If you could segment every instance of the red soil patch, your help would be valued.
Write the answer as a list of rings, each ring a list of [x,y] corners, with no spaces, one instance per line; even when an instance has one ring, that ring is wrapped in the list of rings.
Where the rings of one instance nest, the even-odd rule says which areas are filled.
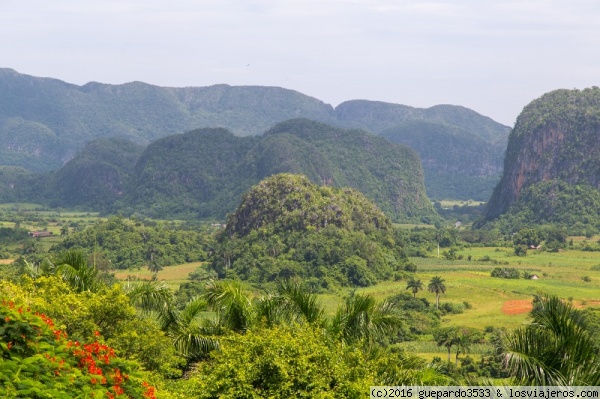
[[[532,310],[533,306],[531,300],[510,300],[503,303],[502,310],[503,314],[514,315],[519,314],[526,313]]]
[[[586,301],[585,304],[581,302],[574,302],[573,305],[576,309],[582,309],[590,307],[596,307],[600,306],[600,301],[596,300],[589,300],[591,301]]]

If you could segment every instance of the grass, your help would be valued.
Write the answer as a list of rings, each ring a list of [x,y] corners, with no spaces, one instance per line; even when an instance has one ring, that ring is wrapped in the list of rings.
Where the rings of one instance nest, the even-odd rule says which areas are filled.
[[[441,203],[442,208],[451,208],[455,206],[455,205],[460,206],[473,206],[475,207],[485,203],[485,202],[481,201],[467,200],[440,200],[440,205]]]
[[[527,313],[513,314],[504,314],[502,308],[506,301],[520,300],[531,301],[535,295],[547,293],[567,299],[571,298],[576,307],[600,306],[600,271],[591,270],[592,266],[600,264],[600,253],[571,250],[555,253],[532,251],[525,257],[514,256],[511,248],[474,247],[457,252],[465,259],[452,261],[433,257],[411,259],[417,264],[418,270],[414,277],[423,281],[425,290],[418,293],[417,297],[426,298],[431,304],[435,303],[435,295],[426,291],[427,284],[432,277],[438,275],[444,279],[447,289],[445,294],[441,295],[440,302],[449,302],[460,304],[466,301],[473,307],[460,314],[444,316],[442,326],[461,325],[482,329],[488,326],[503,326],[509,328],[516,328],[527,322]],[[357,293],[369,294],[380,300],[402,292],[406,292],[406,281],[385,281],[373,286],[355,289]],[[540,275],[540,279],[536,280],[491,278],[490,273],[496,267],[512,267]],[[351,289],[345,289],[336,294],[326,294],[318,295],[328,315],[334,314],[344,296],[350,294]],[[476,261],[486,256],[493,260],[485,262]],[[588,275],[591,281],[586,282],[581,279]],[[472,256],[473,261],[467,261],[468,254]],[[508,264],[494,264],[494,260],[500,263],[508,262]]]
[[[204,263],[201,262],[194,262],[177,265],[167,266],[157,273],[157,280],[166,282],[167,286],[175,290],[178,289],[180,284],[189,281],[189,274],[194,271]],[[115,274],[115,278],[122,281],[133,280],[150,280],[154,274],[147,269],[143,269],[135,270],[129,270],[117,271]]]

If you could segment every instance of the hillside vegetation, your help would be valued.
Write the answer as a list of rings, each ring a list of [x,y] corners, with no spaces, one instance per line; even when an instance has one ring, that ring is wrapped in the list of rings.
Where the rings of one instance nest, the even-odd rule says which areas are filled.
[[[242,202],[235,212],[229,216],[226,229],[218,239],[212,266],[222,277],[235,277],[259,283],[271,282],[284,278],[300,277],[314,291],[349,285],[367,286],[400,271],[409,263],[407,257],[395,249],[390,220],[361,194],[355,190],[321,186],[311,183],[304,175],[280,174],[263,180],[244,195]]]
[[[52,79],[27,76],[10,69],[0,69],[0,165],[19,166],[37,172],[54,170],[62,166],[90,141],[105,137],[119,137],[144,146],[162,137],[202,128],[225,128],[237,136],[258,135],[280,122],[294,118],[306,118],[344,128],[359,128],[378,134],[408,122],[422,121],[439,124],[429,146],[443,149],[443,136],[457,129],[468,132],[473,139],[462,144],[467,155],[482,147],[484,153],[491,149],[500,153],[505,145],[508,128],[461,106],[441,105],[423,109],[396,104],[359,100],[347,101],[335,108],[319,100],[294,91],[275,87],[217,85],[208,87],[168,88],[154,86],[140,82],[112,85],[93,82],[79,86]],[[428,169],[428,188],[440,198],[459,195],[463,199],[470,199],[450,186],[441,184],[449,172],[442,164],[452,164],[450,159]],[[489,190],[490,183],[484,179],[468,181],[468,194]],[[500,171],[492,170],[485,178],[495,180]],[[485,165],[473,164],[476,174],[486,169]],[[468,177],[472,171],[461,171],[459,175]],[[412,135],[421,135],[421,129],[412,130]],[[427,154],[417,149],[425,160]]]
[[[392,142],[403,144],[415,150],[421,158],[425,176],[425,183],[429,198],[461,198],[487,201],[502,172],[502,166],[505,144],[504,140],[496,138],[499,142],[493,143],[482,137],[457,126],[421,120],[412,120],[382,131],[381,136]]]
[[[515,127],[510,136],[505,161],[504,173],[489,202],[486,212],[486,219],[491,220],[510,210],[514,204],[519,203],[517,213],[529,208],[532,213],[531,221],[540,222],[559,222],[571,228],[575,222],[595,225],[599,214],[592,210],[595,206],[595,202],[588,199],[598,197],[596,192],[600,186],[600,104],[600,89],[595,87],[583,90],[559,90],[548,93],[527,105],[519,116]],[[588,216],[591,211],[594,220],[589,220]],[[569,212],[573,217],[564,218]],[[573,194],[572,200],[567,198]]]
[[[8,201],[35,201],[46,205],[142,215],[157,218],[201,218],[224,219],[226,214],[234,210],[244,192],[263,178],[279,173],[299,173],[308,176],[314,183],[355,188],[377,203],[385,213],[396,221],[433,221],[437,216],[425,193],[422,171],[417,154],[406,146],[390,144],[381,138],[360,130],[346,130],[304,119],[295,119],[278,124],[262,136],[237,137],[225,129],[201,129],[159,139],[145,148],[126,140],[115,138],[99,139],[89,144],[74,158],[57,171],[38,175],[13,167],[0,168],[0,197]]]

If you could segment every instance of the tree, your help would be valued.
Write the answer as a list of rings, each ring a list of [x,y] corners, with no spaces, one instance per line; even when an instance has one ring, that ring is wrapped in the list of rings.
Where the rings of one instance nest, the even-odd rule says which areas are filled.
[[[69,250],[60,254],[54,265],[57,273],[77,292],[90,291],[94,292],[101,288],[103,285],[99,277],[98,269],[92,265],[88,265],[83,253],[81,251]]]
[[[248,292],[244,290],[239,281],[218,281],[210,280],[207,285],[204,297],[210,308],[217,313],[218,324],[231,330],[237,332],[244,332],[249,329],[255,319],[255,311],[250,300]]]
[[[428,291],[435,294],[436,296],[436,308],[439,309],[439,295],[445,293],[446,289],[446,287],[444,284],[445,280],[438,276],[434,276],[430,281],[430,282],[428,286]]]
[[[132,304],[136,305],[146,312],[153,312],[158,320],[162,331],[172,339],[173,344],[179,353],[184,356],[190,361],[196,360],[207,355],[211,351],[219,348],[219,342],[210,336],[202,322],[201,313],[207,310],[207,303],[204,298],[196,297],[191,299],[180,312],[175,308],[171,291],[162,282],[150,281],[135,286],[128,294]]]
[[[542,235],[540,231],[536,229],[524,228],[519,231],[515,234],[513,238],[513,242],[515,245],[538,246],[542,240]]]
[[[450,362],[451,349],[458,341],[458,327],[447,327],[438,329],[433,332],[434,339],[438,346],[444,346],[447,350],[448,358],[448,362]]]
[[[481,340],[482,336],[480,331],[476,329],[468,327],[459,327],[456,331],[456,337],[455,344],[457,349],[456,352],[456,356],[455,361],[458,366],[458,360],[460,353],[468,353],[470,350],[472,344],[480,340]]]
[[[581,312],[577,310],[570,304],[555,296],[544,296],[536,301],[531,315],[533,319],[531,324],[517,330],[505,337],[506,359],[509,369],[514,376],[515,382],[519,385],[557,386],[595,386],[600,384],[600,358],[598,354],[598,345],[586,329]]]
[[[406,290],[410,289],[413,294],[413,297],[416,298],[416,293],[418,293],[418,291],[423,289],[423,285],[421,281],[422,280],[416,280],[413,278],[407,281],[407,283]]]
[[[329,342],[320,331],[310,328],[291,328],[282,326],[263,330],[259,332],[250,330],[245,334],[232,334],[227,337],[227,345],[223,345],[220,351],[215,351],[210,354],[211,361],[197,364],[197,372],[191,375],[188,396],[196,398],[334,398],[361,398],[375,380],[379,382],[375,374],[375,365],[371,362],[366,353],[347,346],[340,342]]]
[[[320,325],[324,322],[323,318],[324,310],[316,295],[308,292],[302,289],[300,283],[287,280],[283,280],[278,286],[276,291],[267,293],[257,300],[254,305],[257,313],[257,318],[264,319],[269,326],[284,323],[290,325],[294,323],[303,322],[314,325]]]
[[[371,343],[395,331],[402,323],[397,307],[391,302],[387,300],[381,303],[377,303],[373,297],[369,295],[363,295],[357,294],[347,298],[343,306],[338,309],[331,323],[331,333],[347,343],[355,342],[363,339],[367,342]]]

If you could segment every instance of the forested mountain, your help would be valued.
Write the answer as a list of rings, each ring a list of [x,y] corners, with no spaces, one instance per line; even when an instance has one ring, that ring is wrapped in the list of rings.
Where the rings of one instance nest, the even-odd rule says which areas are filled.
[[[101,138],[91,142],[82,149],[76,156],[55,172],[49,174],[48,185],[46,192],[46,201],[50,198],[50,205],[66,207],[72,207],[84,204],[89,208],[103,211],[111,208],[116,199],[123,195],[130,175],[144,147],[127,140],[119,138]]]
[[[280,122],[294,118],[306,118],[345,128],[361,128],[377,134],[412,121],[423,121],[441,124],[437,130],[451,134],[454,129],[461,129],[472,134],[474,140],[461,145],[469,154],[477,150],[501,152],[505,143],[508,128],[463,107],[443,105],[422,109],[402,105],[360,100],[348,101],[335,108],[319,100],[294,91],[275,87],[217,85],[208,87],[168,88],[135,82],[119,85],[111,85],[92,82],[80,87],[54,79],[27,76],[10,69],[0,69],[0,165],[20,166],[32,171],[48,171],[58,168],[72,158],[88,142],[101,137],[120,137],[145,145],[159,138],[204,127],[227,129],[237,136],[258,135]],[[451,163],[451,159],[430,167],[427,172],[427,187],[439,197],[460,195],[459,191],[437,186],[448,172],[442,165]],[[486,182],[481,188],[476,180],[470,192],[485,192]],[[429,145],[441,148],[436,135]],[[486,178],[495,178],[500,172],[495,168]],[[473,168],[479,170],[487,168],[476,163]],[[421,130],[417,129],[410,134],[419,135]],[[418,151],[427,163],[426,154]]]
[[[152,143],[143,152],[133,171],[130,185],[123,199],[116,204],[116,209],[124,209],[127,213],[138,212],[148,216],[166,218],[176,216],[180,218],[222,218],[236,206],[242,193],[254,183],[246,177],[238,174],[240,162],[258,141],[257,137],[237,137],[227,130],[220,128],[215,129],[205,128],[163,138]]]
[[[428,196],[435,199],[448,198],[472,199],[482,201],[487,201],[502,172],[502,165],[505,142],[492,143],[483,138],[456,126],[422,120],[411,120],[382,131],[381,136],[392,142],[406,145],[418,152],[421,158],[425,176],[425,180]]]
[[[5,203],[24,201],[28,198],[35,199],[39,197],[38,191],[45,192],[45,185],[41,176],[20,167],[8,166],[0,166],[0,202]]]
[[[510,136],[505,161],[504,173],[487,207],[486,218],[490,220],[506,212],[519,212],[524,217],[534,218],[538,223],[547,222],[566,224],[572,227],[576,222],[598,224],[598,195],[597,191],[600,187],[600,89],[595,87],[582,90],[557,90],[546,94],[527,105],[519,116],[515,127]],[[590,221],[590,209],[594,219]]]
[[[222,217],[235,208],[242,193],[265,177],[284,172],[306,174],[314,183],[357,188],[395,220],[419,220],[435,218],[435,213],[424,191],[422,171],[417,154],[407,147],[391,144],[381,138],[363,131],[342,129],[304,119],[295,119],[278,124],[262,136],[237,137],[225,129],[202,129],[157,140],[146,148],[135,167],[129,190],[116,208],[158,217]]]
[[[394,272],[401,272],[410,261],[395,246],[390,220],[372,203],[359,192],[353,189],[316,185],[303,175],[277,174],[262,180],[245,194],[240,205],[227,219],[227,227],[218,239],[211,265],[220,276],[262,283],[284,278],[300,277],[310,289],[316,291],[342,286],[366,286],[390,277]]]

